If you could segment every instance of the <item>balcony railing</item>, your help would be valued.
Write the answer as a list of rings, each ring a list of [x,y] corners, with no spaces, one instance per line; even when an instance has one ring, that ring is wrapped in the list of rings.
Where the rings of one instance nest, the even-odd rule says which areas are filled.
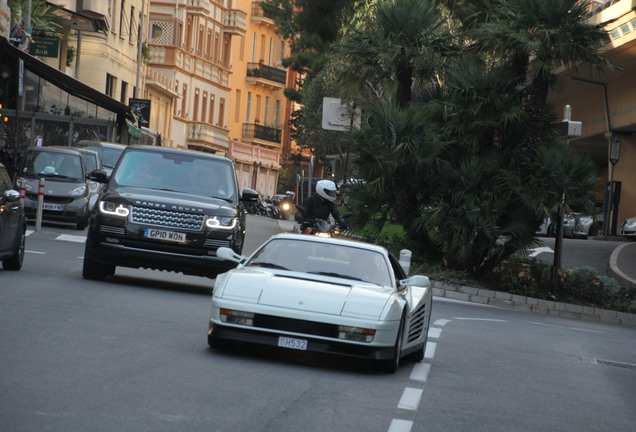
[[[231,9],[224,12],[224,32],[231,34],[244,35],[246,31],[246,20],[247,14],[243,11],[235,9]]]
[[[266,18],[272,20],[274,19],[274,17],[267,13],[261,8],[260,3],[259,1],[253,1],[252,4],[251,16],[256,18]]]
[[[260,63],[248,63],[247,76],[255,78],[264,79],[278,83],[284,85],[286,84],[286,77],[287,75],[286,70],[280,69],[273,67]]]
[[[243,138],[250,139],[258,139],[266,141],[280,145],[281,139],[281,130],[273,127],[263,126],[259,124],[255,124],[245,123],[243,126],[243,130],[242,134]]]

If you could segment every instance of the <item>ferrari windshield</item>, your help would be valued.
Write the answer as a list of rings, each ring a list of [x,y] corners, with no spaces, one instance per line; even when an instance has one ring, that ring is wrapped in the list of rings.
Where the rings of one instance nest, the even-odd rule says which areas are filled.
[[[384,255],[374,250],[332,243],[308,241],[289,239],[273,239],[262,247],[245,265],[250,266],[256,266],[274,269],[295,271],[318,275],[336,277],[373,283],[384,286],[391,286],[392,282],[389,265]]]

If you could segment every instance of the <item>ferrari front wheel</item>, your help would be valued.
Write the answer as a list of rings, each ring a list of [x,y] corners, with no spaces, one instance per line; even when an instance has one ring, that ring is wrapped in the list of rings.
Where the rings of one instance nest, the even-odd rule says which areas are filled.
[[[403,336],[404,330],[405,320],[404,316],[402,316],[395,344],[393,349],[393,353],[392,358],[380,361],[380,369],[387,373],[394,373],[399,369],[402,348]]]

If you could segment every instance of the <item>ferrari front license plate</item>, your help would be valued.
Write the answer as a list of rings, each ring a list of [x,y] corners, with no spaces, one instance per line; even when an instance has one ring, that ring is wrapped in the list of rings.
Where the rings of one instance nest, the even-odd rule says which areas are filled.
[[[292,349],[303,350],[307,350],[307,340],[292,338],[284,337],[280,336],[278,340],[278,346]]]
[[[144,230],[144,237],[149,238],[162,240],[182,243],[186,241],[186,234],[184,233],[169,231],[146,228]]]

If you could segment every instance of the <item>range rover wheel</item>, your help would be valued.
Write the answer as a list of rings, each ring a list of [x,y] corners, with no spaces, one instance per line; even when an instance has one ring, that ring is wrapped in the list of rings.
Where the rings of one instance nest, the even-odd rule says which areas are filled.
[[[15,249],[14,255],[10,258],[4,259],[2,262],[4,269],[9,270],[13,270],[17,271],[21,269],[23,262],[25,250],[25,240],[26,236],[24,230],[22,230],[19,241]]]
[[[103,264],[96,261],[94,257],[92,248],[87,241],[85,249],[82,274],[85,279],[98,280],[103,281],[107,275],[112,275],[114,272],[114,266],[108,266]]]

